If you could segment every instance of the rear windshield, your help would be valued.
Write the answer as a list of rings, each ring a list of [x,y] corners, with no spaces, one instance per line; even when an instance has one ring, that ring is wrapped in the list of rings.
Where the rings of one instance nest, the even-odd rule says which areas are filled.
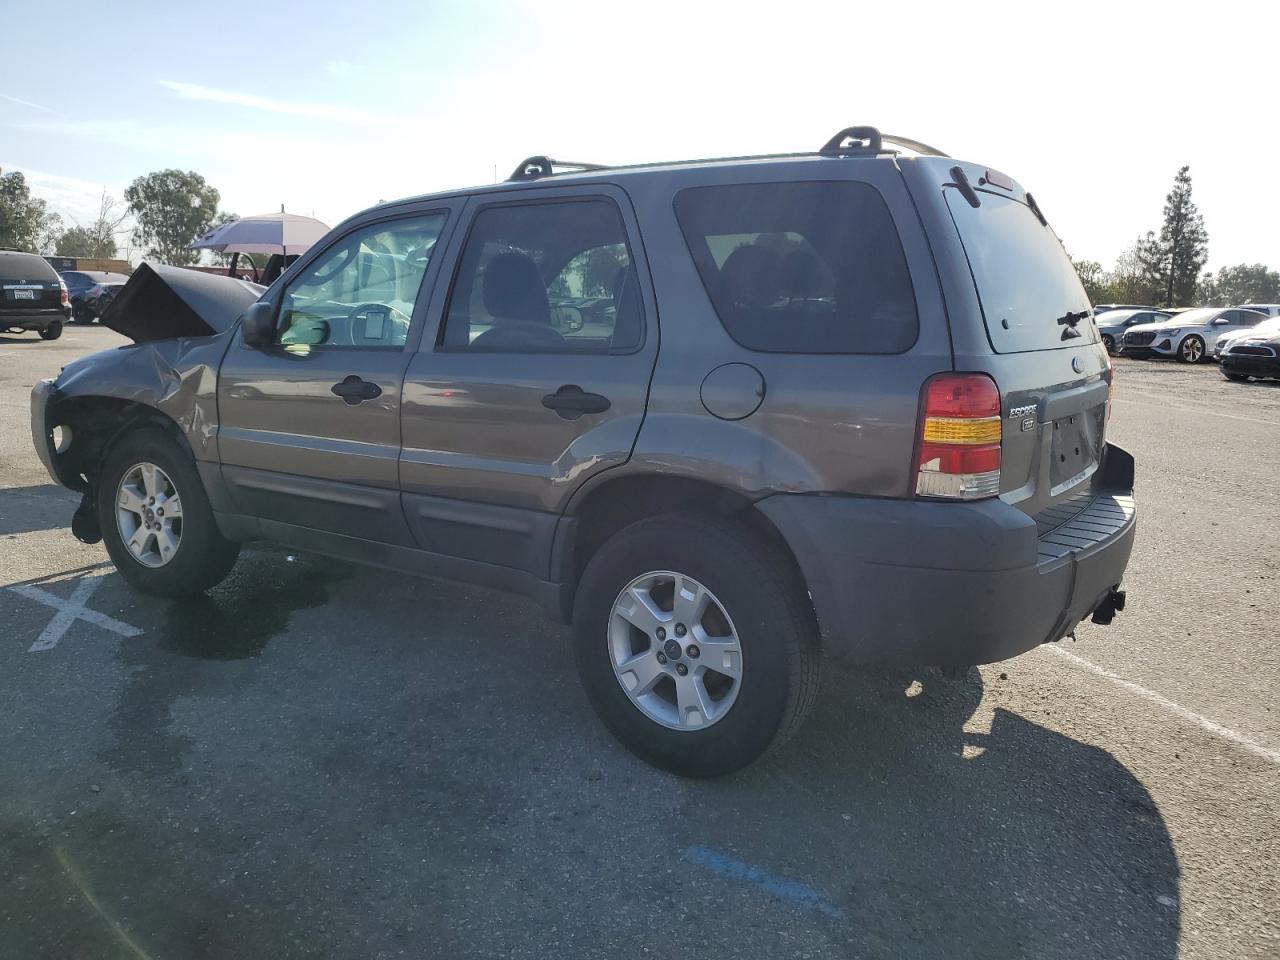
[[[32,254],[18,253],[0,253],[0,281],[12,282],[17,281],[57,282],[59,278],[51,266],[41,257]]]
[[[955,188],[944,192],[966,253],[980,301],[990,342],[997,352],[1008,353],[1070,347],[1097,341],[1096,329],[1089,319],[1090,302],[1058,238],[1023,202],[982,192],[980,207],[971,207]]]
[[[746,348],[767,352],[891,354],[906,351],[916,340],[919,321],[905,258],[892,216],[877,190],[865,183],[845,181],[742,184],[684,189],[675,197],[675,210],[683,234],[712,304],[729,334]]]

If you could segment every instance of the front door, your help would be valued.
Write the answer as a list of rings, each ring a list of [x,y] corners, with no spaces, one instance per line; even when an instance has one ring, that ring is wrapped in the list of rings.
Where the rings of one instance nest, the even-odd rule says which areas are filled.
[[[238,341],[230,347],[221,367],[218,386],[219,446],[223,476],[240,512],[262,520],[403,546],[411,542],[399,501],[400,406],[402,378],[421,328],[434,271],[433,256],[450,210],[434,209],[406,216],[386,218],[352,228],[322,249],[275,295],[277,318],[274,343],[255,348]]]
[[[597,186],[521,192],[474,204],[448,290],[437,294],[442,323],[434,343],[424,342],[408,367],[404,391],[401,477],[405,512],[419,546],[429,551],[547,576],[551,535],[569,497],[589,476],[627,461],[640,428],[657,349],[657,334],[647,269],[640,260],[634,220],[624,193],[613,188]]]

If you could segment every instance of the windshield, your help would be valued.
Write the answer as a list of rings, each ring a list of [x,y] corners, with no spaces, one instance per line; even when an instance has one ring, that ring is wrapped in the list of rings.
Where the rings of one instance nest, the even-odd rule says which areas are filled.
[[[1025,204],[1011,199],[983,193],[980,207],[972,208],[954,188],[946,191],[948,205],[962,241],[978,293],[990,342],[997,352],[1005,353],[1073,347],[1097,341],[1096,327],[1089,320],[1091,305],[1074,269],[1058,238]]]
[[[1216,308],[1201,308],[1183,312],[1160,322],[1164,326],[1173,326],[1200,325],[1206,323],[1221,311]]]

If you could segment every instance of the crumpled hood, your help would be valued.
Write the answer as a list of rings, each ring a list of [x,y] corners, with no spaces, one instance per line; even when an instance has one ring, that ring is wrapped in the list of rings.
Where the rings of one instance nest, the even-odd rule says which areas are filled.
[[[143,263],[134,272],[99,320],[103,325],[139,343],[166,339],[215,335],[228,329],[265,290],[264,286],[235,278],[204,273],[179,267]]]

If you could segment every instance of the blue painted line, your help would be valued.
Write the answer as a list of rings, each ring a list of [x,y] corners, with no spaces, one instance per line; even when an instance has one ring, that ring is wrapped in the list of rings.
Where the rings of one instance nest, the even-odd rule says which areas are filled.
[[[842,914],[839,908],[829,899],[811,887],[775,875],[763,869],[738,860],[706,847],[694,845],[683,850],[682,858],[685,862],[702,867],[728,879],[757,886],[769,893],[794,905],[819,912],[833,919],[840,919]]]

